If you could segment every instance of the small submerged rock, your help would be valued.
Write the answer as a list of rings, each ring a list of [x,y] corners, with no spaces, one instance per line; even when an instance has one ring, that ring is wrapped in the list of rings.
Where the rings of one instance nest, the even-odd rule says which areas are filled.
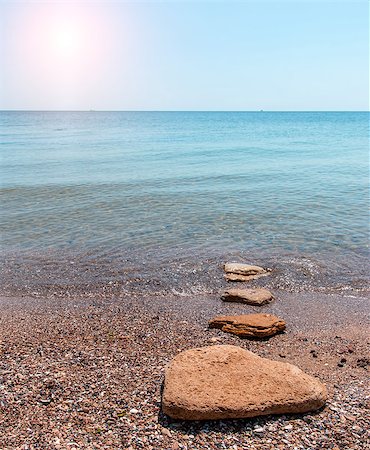
[[[316,379],[306,374],[297,367],[290,364],[269,360],[236,346],[226,345],[219,345],[194,349],[182,352],[173,359],[166,371],[162,401],[163,412],[173,418],[185,420],[204,420],[245,418],[273,414],[300,413],[316,410],[324,405],[327,396],[326,387]]]
[[[227,289],[223,295],[222,300],[226,302],[234,302],[245,303],[251,305],[258,305],[258,306],[266,304],[272,301],[273,297],[272,293],[268,290],[264,288],[256,288],[252,289]]]
[[[259,277],[268,275],[271,271],[271,269],[266,269],[259,266],[245,264],[239,263],[226,263],[224,267],[226,281],[247,281],[259,278]]]
[[[222,331],[231,333],[241,337],[255,337],[260,338],[272,336],[283,331],[286,327],[285,321],[273,315],[267,314],[246,314],[248,315],[230,316],[218,316],[209,321],[209,328],[217,328],[222,330]]]

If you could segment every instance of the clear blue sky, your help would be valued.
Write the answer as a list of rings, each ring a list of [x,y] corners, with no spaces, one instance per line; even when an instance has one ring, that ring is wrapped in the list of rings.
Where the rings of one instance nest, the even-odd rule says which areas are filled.
[[[367,0],[359,1],[264,2],[260,1],[136,2],[82,1],[66,2],[0,1],[0,65],[0,109],[157,110],[369,110],[369,8]]]

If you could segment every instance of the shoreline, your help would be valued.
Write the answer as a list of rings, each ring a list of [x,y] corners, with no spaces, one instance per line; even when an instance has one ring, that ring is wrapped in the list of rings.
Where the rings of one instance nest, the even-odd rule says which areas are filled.
[[[170,254],[157,248],[149,253],[143,249],[96,249],[90,252],[49,250],[38,252],[1,252],[0,257],[1,261],[0,276],[2,283],[0,294],[7,296],[54,297],[66,298],[83,297],[89,298],[94,296],[107,299],[132,295],[168,296],[179,295],[186,297],[211,294],[216,295],[232,285],[224,279],[222,263],[228,261],[256,264],[263,267],[273,268],[269,276],[248,282],[249,287],[264,287],[276,292],[299,295],[313,293],[318,295],[325,294],[355,298],[370,297],[370,268],[367,251],[348,254],[342,251],[316,254],[276,250],[264,251],[256,249],[252,251],[221,250],[211,247],[202,249],[173,249]]]
[[[49,448],[56,449],[202,449],[224,448],[237,449],[316,449],[320,448],[361,449],[370,439],[366,434],[366,423],[369,412],[366,364],[370,361],[367,346],[369,320],[365,297],[346,297],[342,295],[274,291],[277,300],[263,307],[223,303],[217,294],[201,294],[188,296],[133,294],[108,298],[100,296],[60,298],[0,297],[1,370],[4,389],[0,411],[4,429],[0,442],[0,448],[15,449]],[[291,416],[269,416],[252,419],[212,422],[174,422],[160,413],[161,385],[166,364],[181,350],[215,344],[231,344],[250,350],[264,357],[294,364],[325,383],[329,392],[329,399],[325,409],[310,414]],[[251,313],[257,311],[276,314],[287,321],[287,332],[262,341],[241,339],[218,330],[207,330],[207,323],[214,315],[225,314]]]

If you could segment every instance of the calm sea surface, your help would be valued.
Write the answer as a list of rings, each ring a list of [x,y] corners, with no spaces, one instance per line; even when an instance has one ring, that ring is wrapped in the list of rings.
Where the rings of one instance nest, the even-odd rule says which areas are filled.
[[[306,268],[327,271],[335,267],[337,278],[346,274],[348,283],[363,280],[368,253],[368,233],[369,181],[368,177],[369,113],[169,112],[0,112],[1,134],[1,249],[6,268],[3,275],[7,284],[21,275],[28,284],[33,270],[45,274],[58,273],[59,281],[68,283],[68,269],[62,267],[65,261],[82,269],[95,264],[95,278],[104,280],[111,267],[121,267],[123,262],[146,261],[154,266],[161,262],[214,258],[224,255],[268,261],[304,262]]]

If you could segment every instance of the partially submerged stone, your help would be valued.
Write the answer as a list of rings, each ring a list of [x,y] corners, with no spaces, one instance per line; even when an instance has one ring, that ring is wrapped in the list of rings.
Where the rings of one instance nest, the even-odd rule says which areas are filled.
[[[271,270],[259,266],[237,263],[226,263],[224,267],[225,275],[226,280],[231,281],[247,281],[259,278],[260,277],[268,275]]]
[[[265,337],[269,337],[281,332],[285,329],[286,325],[285,321],[271,314],[248,314],[246,315],[224,316],[216,317],[209,321],[209,327],[221,329],[222,331],[231,333],[241,337],[261,338]]]
[[[163,412],[175,419],[192,420],[236,419],[273,414],[302,413],[318,409],[325,404],[327,393],[325,386],[315,378],[306,374],[297,367],[293,365],[262,358],[251,352],[236,346],[226,345],[217,345],[180,352],[172,361],[166,371],[162,401]]]
[[[227,289],[223,295],[222,300],[226,302],[235,302],[244,303],[252,305],[258,305],[258,306],[266,304],[272,301],[273,297],[272,293],[268,290],[264,288],[257,288],[253,289]]]

